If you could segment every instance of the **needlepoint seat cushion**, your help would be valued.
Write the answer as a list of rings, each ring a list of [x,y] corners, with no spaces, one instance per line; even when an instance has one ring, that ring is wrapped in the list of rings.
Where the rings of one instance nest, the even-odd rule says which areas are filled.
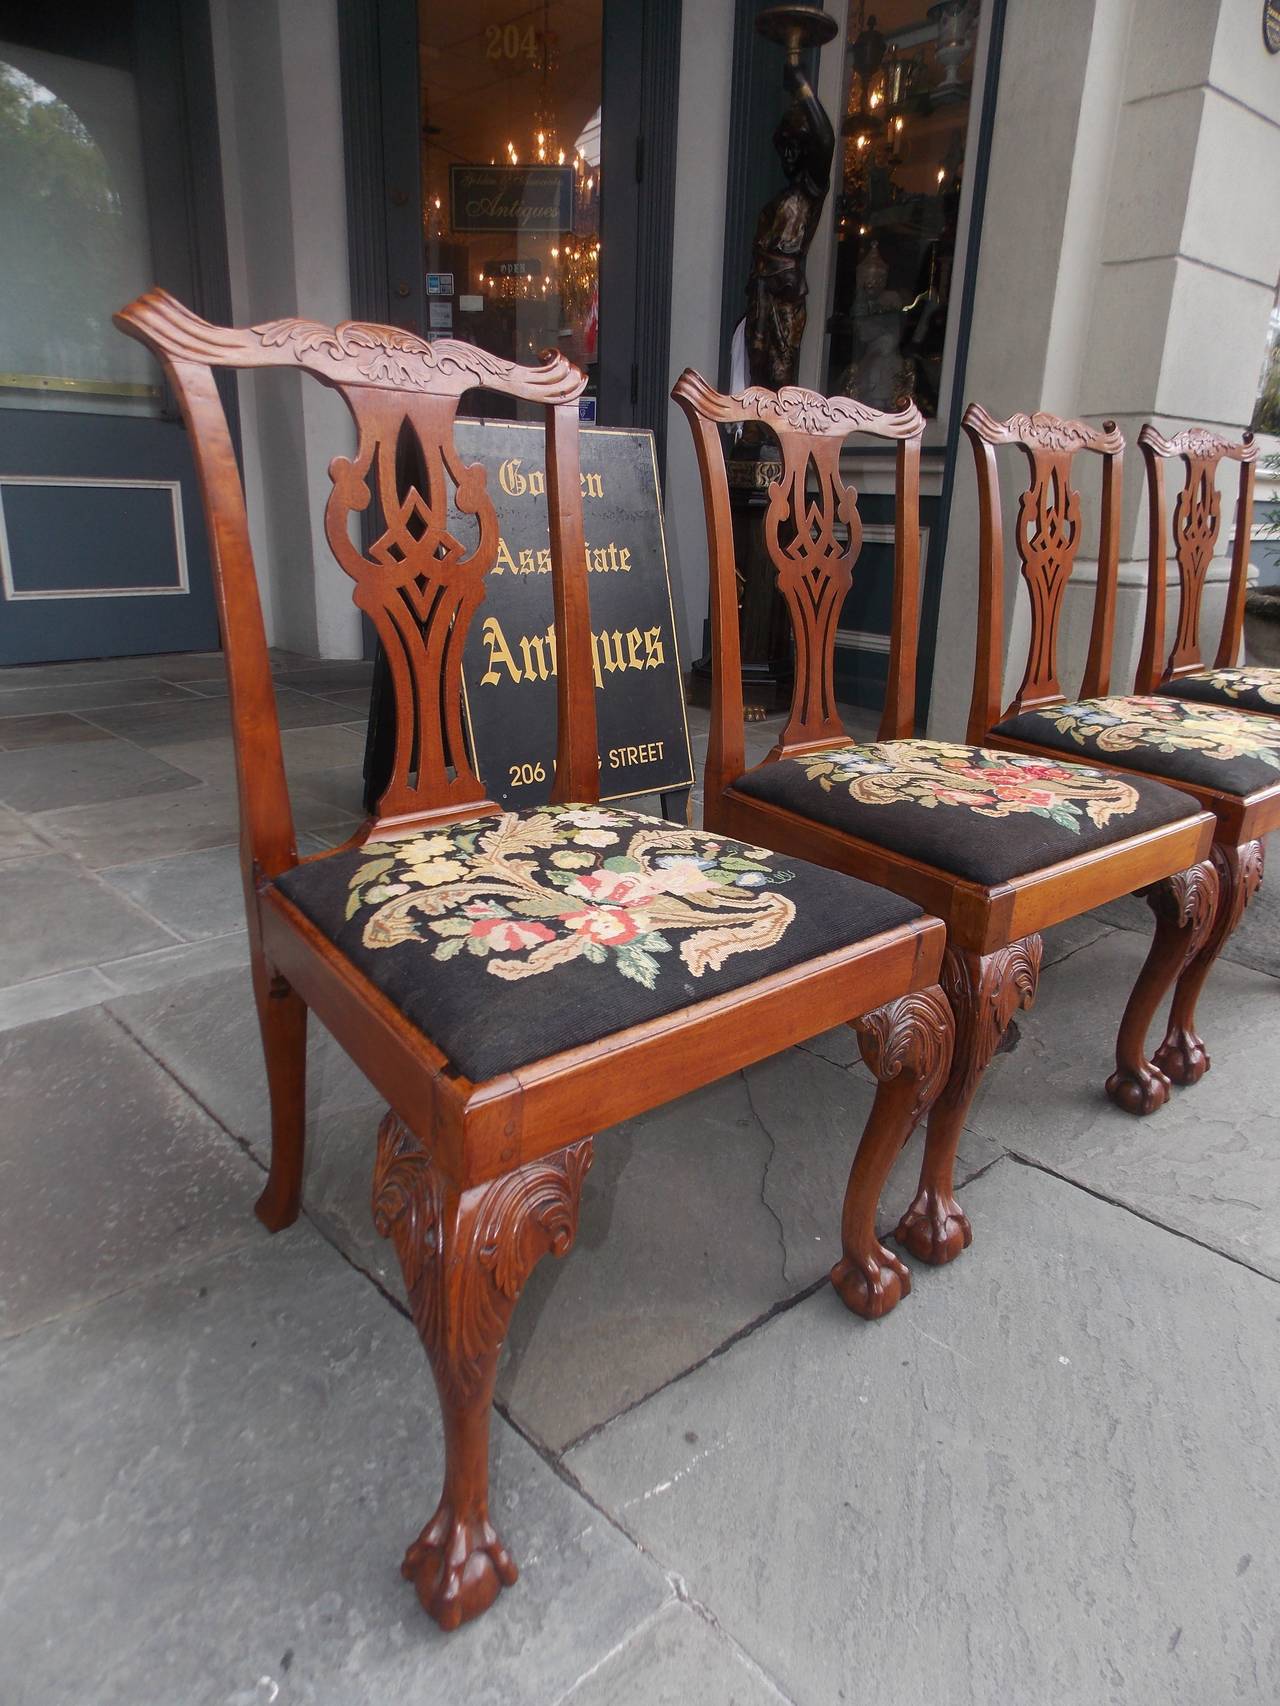
[[[546,806],[377,841],[305,862],[279,877],[277,887],[468,1079],[477,1082],[743,986],[919,918],[921,908],[885,890],[805,862],[630,812],[591,806]]]
[[[1174,780],[1242,796],[1280,784],[1280,725],[1245,713],[1163,696],[1128,696],[1085,700],[1024,712],[999,724],[996,733],[1122,767],[1143,770]]]
[[[1115,773],[946,742],[910,739],[834,748],[765,763],[733,782],[733,790],[974,882],[993,885],[1188,816],[1194,809],[1186,796],[1161,784],[1118,777]]]
[[[1157,694],[1195,702],[1268,713],[1280,719],[1280,668],[1251,666],[1207,670],[1180,677],[1156,688]]]

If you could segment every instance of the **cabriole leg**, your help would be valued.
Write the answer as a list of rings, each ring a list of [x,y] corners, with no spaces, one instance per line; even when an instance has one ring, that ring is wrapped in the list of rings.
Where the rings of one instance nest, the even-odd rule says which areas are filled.
[[[1160,1067],[1146,1059],[1146,1038],[1153,1018],[1173,982],[1202,947],[1215,917],[1219,894],[1219,876],[1213,861],[1207,860],[1141,890],[1157,921],[1151,946],[1124,1013],[1116,1042],[1116,1070],[1106,1082],[1106,1093],[1123,1111],[1144,1116],[1157,1110],[1169,1099],[1170,1079]]]
[[[910,1272],[898,1258],[883,1247],[876,1236],[876,1213],[880,1194],[892,1163],[943,1085],[950,1066],[954,1036],[952,1014],[940,987],[934,986],[897,999],[855,1021],[861,1053],[878,1080],[877,1094],[851,1169],[842,1214],[842,1258],[831,1271],[831,1282],[850,1311],[872,1320],[889,1312],[910,1290]]]
[[[263,967],[255,969],[253,982],[268,1079],[271,1126],[271,1158],[267,1182],[255,1206],[255,1214],[271,1232],[279,1231],[295,1222],[300,1208],[305,1146],[305,1098],[307,1006],[284,979]]]
[[[1041,937],[1034,934],[986,955],[948,945],[942,969],[942,985],[955,1016],[955,1048],[950,1073],[929,1117],[922,1168],[916,1197],[896,1229],[895,1238],[917,1258],[934,1266],[950,1262],[971,1243],[972,1230],[954,1194],[955,1159],[963,1125],[979,1082],[1016,1010],[1031,1007],[1037,989],[1042,953]]]
[[[1166,1037],[1154,1057],[1154,1062],[1176,1085],[1194,1085],[1210,1068],[1210,1059],[1195,1026],[1196,1005],[1209,973],[1261,883],[1263,874],[1263,843],[1255,839],[1236,846],[1214,843],[1211,856],[1219,877],[1219,892],[1216,910],[1202,945],[1181,973],[1175,988]]]
[[[444,1486],[436,1512],[403,1558],[402,1573],[412,1582],[423,1607],[446,1631],[482,1614],[517,1577],[517,1567],[490,1522],[488,1512],[489,1423],[499,1352],[519,1293],[537,1261],[547,1253],[564,1256],[575,1238],[582,1183],[592,1159],[592,1139],[584,1140],[477,1187],[458,1192],[397,1114],[389,1111],[380,1126],[373,1184],[373,1212],[376,1231],[392,1240],[402,1268],[415,1325],[431,1364],[442,1412],[445,1448]]]

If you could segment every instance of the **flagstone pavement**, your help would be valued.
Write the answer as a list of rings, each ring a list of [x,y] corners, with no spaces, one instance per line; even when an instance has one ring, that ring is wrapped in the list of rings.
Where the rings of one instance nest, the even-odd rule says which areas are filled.
[[[1039,1001],[987,1074],[962,1141],[963,1196],[976,1242],[949,1270],[914,1269],[914,1292],[882,1323],[855,1320],[828,1287],[847,1166],[872,1093],[849,1032],[831,1033],[599,1137],[574,1254],[534,1272],[503,1353],[493,1451],[495,1520],[521,1563],[521,1579],[480,1622],[445,1637],[419,1610],[396,1565],[437,1495],[442,1443],[431,1380],[367,1205],[377,1097],[336,1046],[313,1025],[306,1211],[295,1228],[270,1239],[250,1214],[266,1160],[266,1093],[247,982],[224,680],[216,654],[4,671],[0,692],[0,1704],[20,1706],[395,1706],[401,1702],[858,1706],[1275,1706],[1280,1686],[1280,902],[1266,885],[1212,978],[1202,1009],[1213,1072],[1149,1121],[1129,1120],[1102,1097],[1117,1019],[1148,942],[1146,907],[1127,900],[1050,933]],[[297,825],[312,850],[344,838],[358,818],[367,669],[275,658]],[[886,1189],[887,1218],[907,1201],[918,1156],[912,1145]],[[748,744],[762,755],[777,726],[760,724]],[[693,713],[695,760],[705,751],[705,715]]]

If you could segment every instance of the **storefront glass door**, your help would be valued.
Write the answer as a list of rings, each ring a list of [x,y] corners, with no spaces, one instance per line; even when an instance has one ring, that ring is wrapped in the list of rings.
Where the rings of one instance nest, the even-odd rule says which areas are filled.
[[[601,111],[602,0],[548,0],[532,6],[519,0],[480,0],[463,8],[419,0],[419,27],[423,264],[426,277],[426,336],[461,338],[509,359],[532,362],[546,349],[558,349],[587,370],[589,380],[583,416],[594,419],[600,311]]]

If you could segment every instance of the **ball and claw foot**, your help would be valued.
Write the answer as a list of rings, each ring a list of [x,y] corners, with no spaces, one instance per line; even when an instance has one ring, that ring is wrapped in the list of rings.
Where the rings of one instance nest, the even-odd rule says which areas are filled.
[[[878,1246],[878,1257],[858,1258],[843,1256],[831,1270],[831,1282],[847,1308],[864,1319],[873,1320],[888,1314],[911,1290],[910,1271],[902,1261],[882,1246]]]
[[[493,1604],[503,1587],[511,1587],[519,1577],[516,1564],[487,1519],[459,1520],[446,1502],[442,1504],[416,1541],[409,1546],[400,1570],[403,1576],[412,1582],[423,1609],[447,1632],[456,1629],[463,1623],[479,1616]]]
[[[972,1228],[954,1196],[922,1188],[894,1231],[896,1240],[921,1261],[934,1266],[946,1265],[960,1255],[972,1242]]]
[[[1170,1032],[1154,1055],[1154,1063],[1168,1079],[1180,1086],[1193,1086],[1209,1071],[1211,1062],[1202,1041],[1194,1032],[1180,1029]]]
[[[1168,1101],[1171,1091],[1170,1077],[1155,1063],[1149,1063],[1137,1071],[1118,1069],[1106,1080],[1105,1093],[1112,1102],[1124,1111],[1135,1116],[1145,1116],[1154,1113]]]

